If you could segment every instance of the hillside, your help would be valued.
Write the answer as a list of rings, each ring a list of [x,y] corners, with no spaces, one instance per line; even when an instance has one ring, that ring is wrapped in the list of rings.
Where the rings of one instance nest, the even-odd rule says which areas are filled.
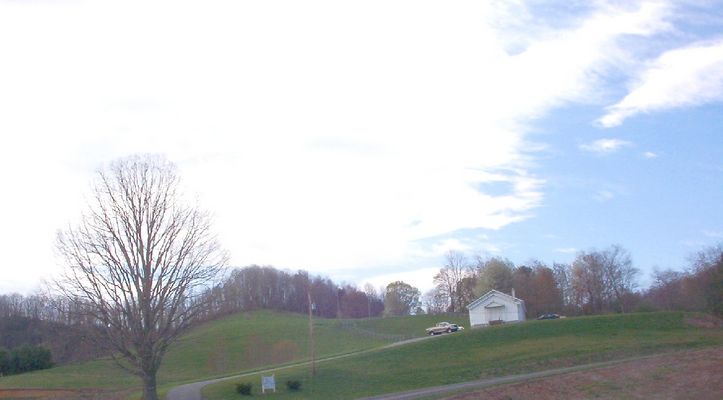
[[[317,377],[310,381],[307,367],[276,372],[278,381],[283,382],[289,379],[302,380],[303,391],[296,393],[279,393],[278,398],[309,399],[349,399],[378,394],[460,382],[495,376],[528,372],[591,362],[679,350],[723,345],[723,331],[719,328],[709,328],[692,325],[683,313],[650,313],[585,317],[546,321],[531,321],[519,324],[471,330],[456,334],[438,337],[405,346],[381,350],[320,364]],[[258,386],[259,376],[214,384],[204,389],[204,397],[210,399],[225,399],[234,397],[233,384],[247,380]]]
[[[223,376],[238,372],[257,369],[263,366],[282,364],[306,359],[308,355],[308,320],[305,315],[267,311],[259,311],[233,315],[201,325],[182,337],[169,351],[159,373],[159,386],[168,386],[173,383]],[[320,357],[349,353],[380,346],[404,338],[423,335],[427,324],[436,322],[439,317],[405,317],[374,320],[346,320],[314,319],[316,354]],[[139,387],[139,381],[133,376],[115,366],[109,359],[99,359],[93,361],[66,365],[33,373],[4,377],[0,381],[0,388],[27,387],[56,388],[95,388],[111,390]]]
[[[85,339],[86,333],[80,328],[53,322],[19,316],[0,317],[0,347],[11,349],[24,345],[43,346],[52,352],[53,362],[57,364],[90,360],[99,356],[99,352]]]
[[[288,379],[301,379],[303,390],[297,394],[279,393],[278,397],[305,399],[342,399],[476,379],[638,355],[723,345],[723,331],[719,328],[708,328],[691,325],[683,313],[650,313],[572,318],[550,321],[530,321],[526,323],[465,331],[395,348],[380,349],[384,345],[400,340],[424,336],[424,328],[442,320],[465,324],[465,317],[441,316],[417,316],[360,320],[315,319],[316,351],[319,358],[342,354],[353,354],[347,358],[319,363],[319,375],[311,382],[307,368],[294,367],[276,373],[280,383]],[[259,311],[237,314],[199,326],[184,336],[170,349],[159,374],[159,384],[163,391],[180,383],[230,375],[306,360],[308,352],[308,318],[299,314]],[[108,358],[67,365],[33,373],[0,378],[0,388],[28,388],[103,389],[101,397],[108,398],[112,392],[123,392],[125,397],[138,391],[139,383],[136,378],[120,370]],[[207,387],[204,393],[210,399],[236,398],[233,388],[235,383],[243,381],[254,382],[256,391],[260,380],[257,376],[243,380],[237,379]]]

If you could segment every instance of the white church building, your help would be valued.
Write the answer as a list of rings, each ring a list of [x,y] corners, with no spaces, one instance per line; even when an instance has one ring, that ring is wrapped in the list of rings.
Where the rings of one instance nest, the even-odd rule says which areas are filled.
[[[495,290],[490,291],[468,305],[470,324],[471,327],[480,326],[484,326],[492,324],[524,321],[526,312],[525,308],[525,304],[523,300],[515,297],[514,288],[511,295],[506,294]]]

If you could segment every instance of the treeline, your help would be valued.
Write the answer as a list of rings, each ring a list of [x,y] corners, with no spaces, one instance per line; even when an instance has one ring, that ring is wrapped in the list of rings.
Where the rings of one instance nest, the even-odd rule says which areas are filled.
[[[368,284],[362,289],[350,284],[338,284],[327,278],[309,275],[306,271],[289,272],[266,266],[254,266],[232,269],[221,282],[192,300],[205,304],[198,316],[201,321],[241,311],[268,309],[300,313],[307,313],[311,304],[313,315],[327,318],[361,318],[428,313],[466,313],[466,305],[491,289],[510,294],[514,288],[516,297],[525,300],[528,319],[546,313],[559,313],[575,315],[638,311],[667,310],[703,311],[723,316],[723,244],[700,251],[692,256],[690,265],[679,270],[657,270],[653,272],[653,284],[646,290],[638,290],[639,270],[632,265],[630,253],[618,245],[605,249],[579,252],[571,264],[556,263],[549,265],[535,259],[520,266],[502,257],[470,258],[459,252],[450,252],[446,255],[445,264],[434,277],[435,288],[423,295],[416,288],[400,280],[378,290]],[[104,352],[85,339],[89,329],[95,329],[95,322],[82,305],[39,294],[34,295],[0,294],[0,346],[14,351],[25,346],[44,346],[50,350],[56,362],[80,361],[96,357]]]
[[[260,309],[267,309],[300,313],[308,313],[310,301],[313,314],[324,318],[363,318],[380,316],[385,308],[381,295],[368,284],[363,291],[350,284],[337,284],[329,279],[318,276],[311,276],[305,271],[290,272],[279,270],[270,266],[249,266],[249,267],[233,269],[224,281],[204,294],[202,301],[207,304],[203,317],[207,319],[217,316],[242,311],[248,311]]]
[[[492,289],[510,294],[514,288],[516,297],[525,300],[528,319],[546,313],[564,313],[570,315],[577,315],[619,312],[662,310],[682,310],[710,312],[719,316],[723,315],[721,303],[723,294],[723,246],[719,245],[702,250],[692,257],[691,265],[681,271],[667,270],[653,272],[654,283],[646,290],[638,290],[639,270],[633,266],[630,252],[616,245],[603,250],[580,251],[571,264],[557,263],[549,265],[535,259],[523,265],[516,265],[507,259],[495,257],[489,258],[477,257],[471,260],[462,253],[454,252],[447,253],[445,266],[434,276],[435,288],[422,297],[425,310],[430,313],[461,312],[467,304]]]
[[[265,309],[302,313],[308,313],[310,296],[314,315],[327,318],[364,318],[380,316],[384,310],[383,294],[367,284],[363,291],[351,284],[338,284],[327,278],[319,276],[310,276],[307,271],[288,272],[269,266],[254,266],[232,269],[222,282],[190,301],[202,302],[206,305],[200,316],[204,319],[210,319],[235,312]],[[92,326],[95,322],[84,312],[82,304],[69,302],[43,294],[25,296],[18,294],[0,294],[0,319],[17,317],[76,326]],[[0,321],[0,331],[4,324]]]
[[[649,289],[645,291],[640,306],[644,309],[648,309],[698,311],[702,310],[723,317],[723,243],[696,253],[691,258],[691,262],[687,269],[679,271],[669,269],[665,270],[654,270],[653,275],[653,282]]]
[[[16,313],[0,315],[0,347],[12,350],[24,346],[42,346],[52,352],[53,361],[61,364],[69,362],[74,362],[92,359],[106,354],[87,339],[89,329],[93,329],[93,325],[89,324],[83,325],[75,324],[71,325],[64,323],[39,319],[37,316],[32,318]],[[0,296],[0,302],[8,297]],[[27,296],[31,299],[36,296]]]
[[[363,318],[381,316],[384,309],[383,296],[368,284],[363,291],[350,284],[337,284],[329,279],[318,276],[310,276],[306,271],[288,272],[268,266],[251,266],[231,270],[222,282],[190,300],[205,304],[197,316],[199,321],[205,321],[236,312],[264,309],[302,313],[308,313],[310,294],[313,315],[326,318]],[[95,322],[89,314],[85,312],[82,304],[69,302],[44,294],[24,296],[17,294],[0,295],[0,346],[11,350],[42,345],[51,350],[54,361],[59,363],[88,360],[104,354],[109,350],[90,341],[89,330],[96,329]]]
[[[92,324],[93,322],[90,316],[84,312],[82,304],[71,302],[59,297],[51,296],[47,294],[36,294],[25,296],[16,293],[0,295],[0,318],[17,317],[22,317],[35,320],[60,323],[66,325],[83,325]]]
[[[35,346],[26,345],[10,350],[0,347],[0,376],[16,374],[49,368],[53,366],[50,350],[40,346]]]

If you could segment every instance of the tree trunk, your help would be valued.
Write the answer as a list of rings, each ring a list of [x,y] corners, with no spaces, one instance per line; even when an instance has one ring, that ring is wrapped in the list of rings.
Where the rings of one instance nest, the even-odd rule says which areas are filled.
[[[142,377],[143,383],[143,400],[158,400],[156,380],[156,372],[146,374]]]

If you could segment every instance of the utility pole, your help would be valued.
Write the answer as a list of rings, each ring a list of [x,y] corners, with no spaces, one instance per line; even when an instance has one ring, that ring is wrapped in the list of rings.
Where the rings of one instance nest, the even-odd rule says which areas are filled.
[[[308,302],[309,318],[309,349],[311,361],[311,374],[313,378],[316,374],[315,357],[315,347],[313,331],[313,311],[314,305],[311,300],[310,289],[307,293]]]
[[[337,307],[336,318],[339,319],[341,318],[340,301],[341,294],[343,289],[337,288],[337,294],[336,298],[337,302]]]

